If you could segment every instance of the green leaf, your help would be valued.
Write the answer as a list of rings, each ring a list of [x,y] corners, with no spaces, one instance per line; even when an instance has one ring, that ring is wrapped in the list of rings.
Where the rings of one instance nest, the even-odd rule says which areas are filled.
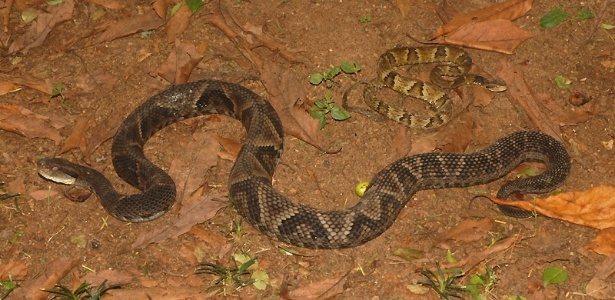
[[[29,23],[36,19],[38,16],[38,11],[32,8],[25,8],[21,13],[21,18],[24,23]]]
[[[323,110],[317,109],[312,109],[310,113],[311,116],[316,119],[324,119],[325,117],[325,112]]]
[[[188,7],[192,13],[197,13],[201,11],[203,9],[204,5],[203,1],[201,0],[185,0],[186,3]]]
[[[590,10],[586,8],[583,8],[580,12],[575,15],[575,18],[578,20],[584,20],[593,19],[595,16],[595,14]]]
[[[407,261],[413,261],[417,259],[421,258],[425,256],[425,252],[420,250],[408,248],[398,248],[393,251],[394,255],[399,257]]]
[[[174,15],[178,11],[181,6],[182,2],[181,1],[179,2],[175,5],[172,7],[171,11],[171,15]]]
[[[324,78],[323,74],[319,73],[315,73],[310,76],[310,83],[314,85],[319,85],[324,79]]]
[[[467,286],[466,284],[465,290],[471,294],[475,296],[478,296],[480,293],[481,292],[478,286],[474,284],[468,284]]]
[[[333,67],[324,73],[325,80],[326,79],[332,79],[340,73],[341,71],[340,67],[336,66],[334,67]]]
[[[326,117],[325,119],[324,114],[322,118],[320,118],[319,127],[320,131],[321,130],[325,127],[326,123]]]
[[[332,93],[329,91],[325,91],[324,96],[325,102],[327,103],[331,103],[332,101]]]
[[[560,75],[557,75],[554,80],[556,84],[559,89],[570,89],[571,85],[571,80],[564,77]]]
[[[259,270],[257,270],[252,273],[251,277],[254,281],[253,286],[260,290],[265,290],[267,286],[269,278],[268,274],[266,272]]]
[[[46,1],[47,4],[51,6],[59,5],[59,4],[63,3],[63,0],[50,0]]]
[[[354,64],[345,61],[340,64],[340,66],[341,70],[345,73],[350,74],[356,73],[358,71]]]
[[[567,271],[565,269],[558,267],[549,267],[544,270],[542,274],[543,286],[547,286],[551,284],[558,284],[563,282],[567,279],[568,275]]]
[[[329,106],[327,102],[322,100],[316,100],[314,103],[316,107],[320,108],[321,109],[328,109],[328,105]]]
[[[556,26],[565,21],[569,18],[569,14],[565,12],[563,8],[561,7],[555,7],[549,12],[540,19],[540,26],[543,28],[551,28]]]
[[[372,19],[372,17],[368,15],[364,15],[366,16],[361,16],[359,19],[360,22],[363,23],[367,23],[371,21]]]
[[[62,94],[63,88],[62,82],[55,82],[53,86],[52,93],[51,91],[51,96],[52,98],[58,96]]]
[[[470,278],[470,283],[473,284],[480,285],[484,285],[486,282],[482,276],[478,274],[476,274]]]
[[[532,177],[537,175],[537,171],[532,168],[528,168],[524,170],[518,173],[517,173],[516,177],[519,178],[526,176]]]
[[[610,30],[614,28],[615,28],[615,25],[608,24],[602,23],[601,26],[602,29],[606,30]]]
[[[453,254],[449,248],[447,251],[446,258],[449,263],[453,263],[457,262],[457,260],[453,255]]]
[[[336,106],[332,106],[331,109],[330,114],[331,112],[331,117],[335,120],[340,121],[345,120],[351,117],[351,115],[347,112],[341,108],[340,108]]]

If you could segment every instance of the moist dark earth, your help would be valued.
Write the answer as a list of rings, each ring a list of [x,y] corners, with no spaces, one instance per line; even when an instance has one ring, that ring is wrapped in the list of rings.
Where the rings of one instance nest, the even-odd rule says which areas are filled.
[[[171,125],[156,135],[145,147],[148,158],[167,171],[175,159],[189,161],[194,148],[214,149],[212,164],[199,171],[202,195],[216,195],[225,204],[215,215],[185,233],[136,249],[132,247],[138,236],[164,228],[172,228],[180,210],[179,204],[159,219],[144,223],[126,223],[108,216],[94,195],[84,203],[71,202],[62,194],[66,187],[46,181],[37,174],[36,160],[57,155],[76,162],[86,162],[105,174],[120,191],[135,192],[112,171],[109,140],[93,148],[93,136],[113,130],[111,119],[120,119],[141,103],[170,84],[155,73],[180,42],[193,44],[204,57],[191,72],[188,80],[219,79],[242,84],[268,99],[272,96],[259,80],[265,76],[227,35],[207,19],[221,7],[226,23],[262,30],[258,36],[283,47],[282,52],[259,46],[250,50],[299,79],[291,85],[308,104],[322,97],[326,88],[309,84],[310,75],[346,61],[359,63],[363,69],[356,75],[338,75],[332,90],[334,102],[341,103],[342,95],[355,82],[375,78],[379,54],[397,46],[418,46],[417,40],[426,42],[443,22],[431,2],[381,1],[260,1],[208,1],[200,12],[191,17],[188,28],[169,42],[164,28],[97,43],[89,43],[100,31],[99,26],[140,15],[152,9],[149,2],[135,1],[115,10],[87,2],[76,2],[72,18],[55,26],[41,46],[10,54],[4,47],[0,70],[7,76],[30,76],[63,83],[62,97],[52,97],[29,87],[1,96],[2,104],[15,104],[50,119],[62,137],[57,143],[49,139],[21,136],[9,130],[0,130],[2,145],[0,164],[3,193],[20,195],[0,202],[0,266],[15,262],[25,266],[26,272],[19,280],[22,285],[8,299],[29,297],[27,285],[47,276],[55,261],[75,263],[58,282],[72,289],[86,278],[98,285],[100,278],[86,277],[96,274],[122,284],[122,289],[109,291],[110,299],[195,299],[223,297],[266,299],[438,299],[437,293],[416,283],[427,278],[420,272],[454,264],[447,260],[447,250],[458,260],[467,260],[489,247],[492,242],[517,237],[515,244],[485,256],[454,283],[467,285],[469,277],[491,267],[498,279],[489,292],[483,293],[488,300],[517,295],[532,299],[589,299],[584,288],[606,258],[585,247],[596,236],[597,230],[545,217],[517,219],[504,216],[492,202],[480,195],[494,195],[500,186],[528,168],[543,169],[541,164],[525,164],[500,181],[468,188],[421,191],[414,195],[391,228],[379,237],[359,247],[337,250],[310,250],[289,246],[264,236],[242,220],[225,197],[231,162],[217,141],[211,146],[213,136],[224,137],[227,144],[238,145],[246,137],[240,122],[224,116],[207,116]],[[615,24],[615,6],[598,0],[581,3],[539,1],[515,24],[534,35],[509,54],[467,49],[481,73],[495,77],[507,64],[517,66],[531,93],[541,99],[548,98],[568,112],[590,111],[590,119],[558,123],[556,129],[572,158],[571,176],[557,192],[582,191],[598,185],[615,185],[615,114],[612,107],[615,96],[615,32],[599,28],[600,24]],[[323,209],[346,209],[359,201],[353,190],[357,183],[368,179],[396,159],[409,153],[432,151],[473,152],[504,136],[518,130],[538,130],[537,125],[507,92],[494,94],[489,101],[475,101],[476,88],[464,87],[450,93],[460,105],[458,116],[445,126],[430,131],[412,130],[390,121],[376,121],[356,112],[346,121],[329,121],[321,132],[323,150],[287,134],[283,156],[274,178],[274,187],[294,200]],[[257,270],[268,275],[264,289],[251,285],[239,289],[228,284],[214,289],[218,276],[194,273],[198,263],[210,263],[233,268],[242,253],[258,258]],[[539,19],[556,5],[573,14],[587,7],[596,13],[595,19],[583,21],[572,18],[551,29],[540,28]],[[447,240],[444,236],[464,221],[486,219],[490,227],[470,241]],[[569,273],[565,283],[542,287],[542,271],[549,267],[561,267]],[[492,5],[494,1],[477,0],[446,4],[446,13],[468,12]],[[80,122],[89,124],[78,147],[58,155],[66,139]],[[29,26],[20,20],[20,10],[14,9],[9,17],[12,39],[24,33]],[[348,93],[351,104],[361,106],[360,86]],[[559,74],[570,81],[570,89],[559,89],[554,80]],[[578,96],[590,100],[583,106],[571,105],[569,100]],[[293,53],[297,61],[284,58],[283,51]],[[106,13],[98,19],[91,16],[100,9]],[[401,14],[400,4],[409,5],[409,11]],[[48,198],[31,196],[48,190]],[[415,253],[410,257],[399,257],[402,251]],[[400,96],[386,93],[394,103]],[[34,8],[45,9],[45,4],[32,4]]]

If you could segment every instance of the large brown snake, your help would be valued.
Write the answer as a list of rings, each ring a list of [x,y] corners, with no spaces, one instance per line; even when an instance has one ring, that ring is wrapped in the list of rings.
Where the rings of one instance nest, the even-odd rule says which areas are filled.
[[[144,192],[128,195],[119,194],[102,174],[90,168],[78,165],[61,158],[46,158],[39,161],[39,173],[46,178],[68,184],[78,184],[92,189],[98,196],[103,206],[112,216],[125,221],[136,222],[149,221],[162,215],[173,205],[176,193],[174,182],[164,171],[150,162],[143,154],[143,146],[150,137],[167,125],[186,118],[212,113],[229,115],[241,121],[247,132],[243,146],[231,171],[229,182],[230,197],[240,215],[258,230],[267,235],[297,246],[313,248],[340,248],[357,246],[377,237],[390,227],[401,210],[413,195],[420,190],[450,187],[463,187],[490,182],[502,177],[523,161],[543,161],[548,169],[537,176],[508,182],[499,190],[497,197],[504,198],[516,191],[539,193],[550,191],[563,183],[569,174],[570,160],[567,151],[559,142],[545,134],[536,132],[517,132],[502,138],[483,150],[471,154],[429,153],[410,156],[396,161],[376,174],[365,194],[357,205],[345,210],[325,211],[294,202],[275,191],[272,185],[272,177],[283,149],[283,130],[277,114],[268,102],[248,89],[236,84],[206,80],[171,87],[152,97],[129,115],[119,128],[112,145],[112,160],[119,177]]]

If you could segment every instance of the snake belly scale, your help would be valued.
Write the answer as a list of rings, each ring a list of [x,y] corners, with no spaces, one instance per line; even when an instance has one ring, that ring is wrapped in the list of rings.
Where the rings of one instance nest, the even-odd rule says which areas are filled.
[[[172,87],[150,98],[129,115],[119,128],[112,145],[112,156],[115,169],[120,177],[143,192],[126,196],[117,191],[99,171],[58,158],[46,158],[39,161],[39,173],[45,178],[65,183],[82,185],[92,189],[100,199],[103,207],[113,216],[124,221],[138,222],[152,220],[168,211],[175,201],[175,184],[167,174],[148,160],[143,153],[143,145],[152,135],[165,126],[186,118],[207,114],[224,114],[239,119],[248,132],[229,177],[229,195],[239,213],[250,224],[262,233],[293,245],[311,248],[341,248],[357,246],[377,237],[391,226],[401,210],[415,192],[420,190],[453,187],[463,187],[490,182],[504,176],[522,161],[537,160],[547,164],[546,171],[534,177],[507,182],[497,194],[501,199],[516,191],[538,193],[550,191],[564,182],[570,170],[570,159],[565,149],[559,142],[545,134],[530,131],[514,133],[495,142],[481,151],[467,154],[443,153],[428,153],[406,157],[394,162],[376,174],[358,205],[345,210],[325,211],[292,201],[275,190],[272,185],[272,178],[283,149],[283,132],[281,123],[273,107],[264,99],[248,89],[236,84],[209,80],[205,80]]]

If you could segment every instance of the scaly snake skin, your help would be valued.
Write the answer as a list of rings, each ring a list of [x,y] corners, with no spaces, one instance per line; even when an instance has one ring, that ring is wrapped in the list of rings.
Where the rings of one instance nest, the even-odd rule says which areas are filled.
[[[106,178],[98,171],[58,158],[46,158],[39,161],[39,173],[45,178],[67,184],[76,184],[90,188],[96,193],[105,209],[113,216],[121,220],[133,222],[149,221],[165,213],[174,203],[176,190],[173,180],[161,169],[145,158],[142,147],[150,137],[165,126],[186,118],[212,113],[229,115],[241,121],[248,133],[231,172],[229,182],[230,197],[240,215],[255,228],[266,235],[297,246],[312,248],[338,248],[353,247],[374,239],[390,227],[409,199],[419,190],[453,187],[463,187],[490,182],[504,176],[522,161],[535,160],[546,162],[548,169],[538,176],[507,182],[498,193],[498,197],[503,198],[516,191],[539,193],[550,191],[564,182],[569,173],[570,159],[564,147],[554,139],[539,132],[518,132],[507,136],[481,151],[469,154],[431,153],[409,156],[396,161],[376,174],[365,194],[357,205],[345,210],[325,211],[294,202],[277,192],[272,185],[272,178],[283,149],[283,134],[281,122],[273,108],[268,102],[248,89],[232,83],[205,80],[171,87],[148,100],[131,113],[119,128],[112,145],[112,157],[115,170],[120,177],[143,192],[126,196],[117,192]]]
[[[504,83],[494,80],[489,80],[481,76],[468,73],[472,66],[472,59],[465,51],[457,47],[443,46],[427,46],[423,47],[403,47],[391,49],[382,54],[378,61],[378,77],[367,85],[364,91],[364,100],[368,106],[379,113],[407,127],[423,129],[433,129],[449,122],[453,114],[452,100],[448,96],[448,91],[463,84],[475,84],[483,86],[491,91],[500,92],[504,91],[508,88]],[[418,115],[390,105],[379,99],[375,93],[384,86],[388,87],[398,92],[427,102],[431,107],[430,115]],[[394,68],[406,65],[428,64],[426,63],[435,63],[440,64],[431,70],[430,77],[431,83],[425,82],[415,79],[407,79],[396,72]],[[451,79],[446,81],[445,77]]]

